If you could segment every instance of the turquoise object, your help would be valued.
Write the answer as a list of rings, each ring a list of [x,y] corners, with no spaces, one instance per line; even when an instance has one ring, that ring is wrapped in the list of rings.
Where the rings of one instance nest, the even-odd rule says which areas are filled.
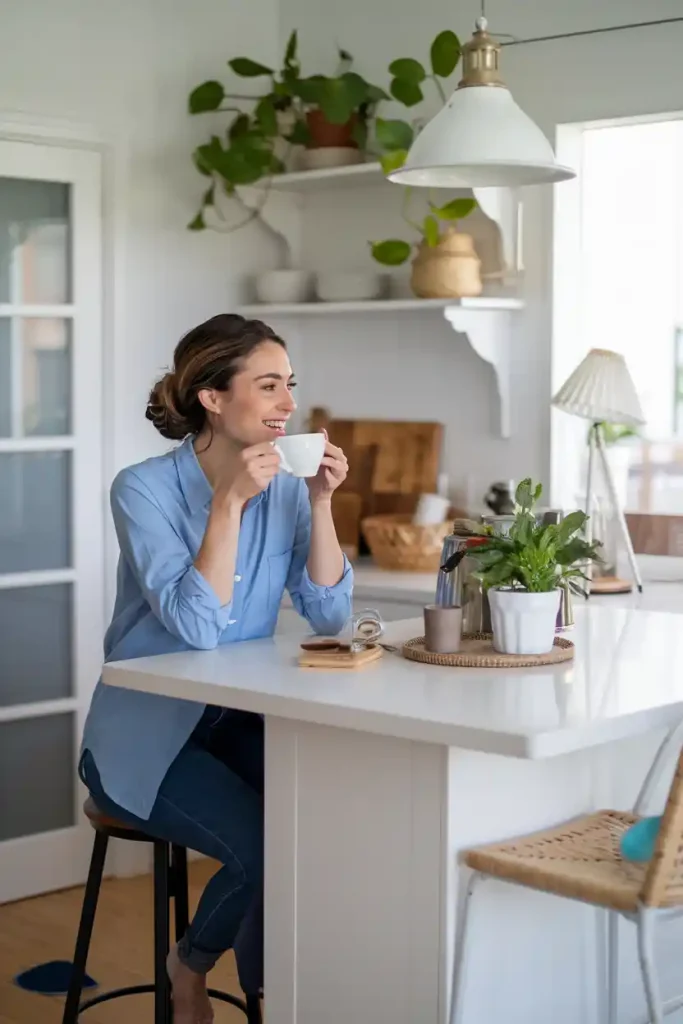
[[[652,858],[661,822],[661,816],[643,818],[626,831],[621,838],[620,847],[621,854],[624,859],[635,862],[646,862]]]

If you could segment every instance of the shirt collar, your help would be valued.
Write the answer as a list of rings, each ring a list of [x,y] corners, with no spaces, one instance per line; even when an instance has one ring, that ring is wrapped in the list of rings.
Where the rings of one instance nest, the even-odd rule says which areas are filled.
[[[180,486],[189,511],[193,514],[208,504],[212,497],[213,491],[198,461],[193,444],[194,436],[189,436],[174,451],[174,455]]]
[[[198,461],[193,443],[194,437],[189,435],[173,452],[182,493],[191,515],[206,507],[213,497],[213,490]],[[267,492],[263,491],[249,501],[247,507],[251,508],[263,500]]]

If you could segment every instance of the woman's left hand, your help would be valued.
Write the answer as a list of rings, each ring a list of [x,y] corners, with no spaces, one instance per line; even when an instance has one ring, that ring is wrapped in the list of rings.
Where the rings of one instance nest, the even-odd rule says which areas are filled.
[[[324,455],[318,472],[316,476],[308,480],[311,501],[330,500],[333,493],[346,478],[348,471],[348,462],[342,449],[331,444],[326,431],[322,429],[326,441]]]

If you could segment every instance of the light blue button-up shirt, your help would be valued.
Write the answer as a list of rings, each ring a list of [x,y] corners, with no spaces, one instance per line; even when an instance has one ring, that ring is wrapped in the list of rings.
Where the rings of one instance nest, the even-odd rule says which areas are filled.
[[[225,606],[193,564],[207,527],[212,490],[196,458],[191,438],[169,453],[123,470],[112,484],[111,505],[121,553],[118,567],[117,594],[113,617],[104,642],[105,662],[192,649],[205,649],[273,634],[283,593],[287,589],[297,610],[317,633],[338,634],[350,616],[353,574],[346,558],[342,579],[333,587],[315,585],[306,570],[312,520],[306,481],[280,473],[263,493],[250,500],[244,511],[239,537],[232,601]],[[166,772],[198,722],[206,706],[194,702],[131,691],[101,683],[97,684],[85,726],[82,749],[92,752],[105,792],[113,801],[144,819],[148,818]]]

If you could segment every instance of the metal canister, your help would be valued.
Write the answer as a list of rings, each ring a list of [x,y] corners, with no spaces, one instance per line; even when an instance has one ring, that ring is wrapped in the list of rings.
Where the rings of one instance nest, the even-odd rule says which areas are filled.
[[[476,567],[473,559],[467,554],[476,543],[478,537],[470,532],[454,532],[444,538],[440,568],[437,579],[435,603],[441,606],[451,606],[458,605],[463,607],[463,632],[491,632],[490,612],[488,598],[482,585],[472,574]]]

